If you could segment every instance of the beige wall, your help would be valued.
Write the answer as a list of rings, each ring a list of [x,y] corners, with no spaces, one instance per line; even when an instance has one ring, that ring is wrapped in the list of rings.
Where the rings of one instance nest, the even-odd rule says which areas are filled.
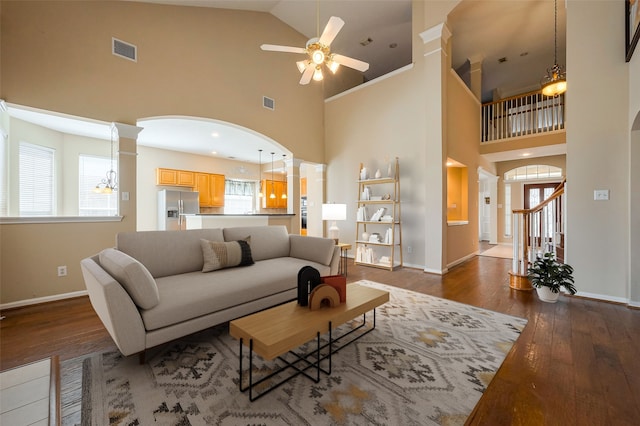
[[[466,172],[458,174],[458,179],[466,179],[460,186],[467,189],[461,195],[461,201],[456,209],[448,209],[448,212],[458,216],[458,220],[465,220],[469,223],[463,225],[447,226],[447,254],[446,259],[447,265],[452,265],[476,253],[478,249],[479,224],[478,201],[479,192],[478,185],[478,167],[486,163],[481,162],[479,153],[480,117],[480,104],[477,99],[453,70],[449,70],[447,89],[447,157],[466,165]],[[451,168],[452,171],[462,171],[457,168]],[[466,218],[462,211],[466,209]]]
[[[629,289],[631,302],[635,307],[640,307],[640,262],[636,261],[640,258],[640,47],[637,46],[629,65],[629,123],[632,128],[630,146],[630,189],[629,193],[630,207],[630,242],[629,263],[630,267],[629,276]]]
[[[1,1],[0,44],[0,99],[17,104],[110,122],[136,123],[140,118],[168,115],[183,115],[212,118],[244,126],[270,137],[291,151],[295,157],[319,163],[324,163],[322,85],[300,86],[298,72],[291,55],[260,51],[261,43],[303,45],[307,39],[269,14],[206,8],[181,7],[117,1],[19,2]],[[130,192],[130,200],[120,202],[123,221],[113,223],[0,224],[1,289],[0,304],[38,298],[85,290],[79,267],[79,260],[114,244],[116,232],[136,229],[136,140],[120,140],[120,190]],[[112,36],[138,46],[138,63],[112,56],[110,47]],[[263,94],[276,100],[276,111],[271,111],[262,107]],[[69,274],[65,279],[56,277],[57,265],[67,265]]]
[[[567,62],[569,94],[567,98],[567,219],[566,261],[573,266],[577,289],[587,294],[604,295],[614,300],[628,300],[629,242],[629,146],[630,142],[629,103],[629,67],[624,60],[624,31],[611,31],[611,28],[620,27],[624,11],[624,2],[570,0],[567,4]],[[610,201],[594,201],[593,191],[597,189],[609,189]],[[597,85],[594,81],[609,81],[615,84]]]

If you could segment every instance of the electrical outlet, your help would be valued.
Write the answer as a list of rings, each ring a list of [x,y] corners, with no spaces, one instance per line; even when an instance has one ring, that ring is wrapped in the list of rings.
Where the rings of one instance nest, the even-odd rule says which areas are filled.
[[[407,249],[407,253],[411,254],[413,250],[412,247],[413,246],[408,246]]]
[[[58,266],[57,269],[57,273],[58,277],[62,277],[67,276],[67,266],[65,265],[61,266]]]

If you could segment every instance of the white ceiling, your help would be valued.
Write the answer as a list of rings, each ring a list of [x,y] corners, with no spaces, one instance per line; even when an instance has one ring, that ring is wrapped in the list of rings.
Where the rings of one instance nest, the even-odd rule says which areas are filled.
[[[464,0],[449,15],[448,24],[452,32],[452,66],[462,71],[468,68],[468,58],[482,59],[483,101],[491,100],[494,91],[507,96],[538,88],[540,79],[554,60],[554,1],[548,0]],[[317,36],[331,16],[340,16],[346,23],[330,47],[332,51],[368,62],[371,66],[365,77],[369,80],[411,63],[411,0],[320,0],[317,20],[317,1],[310,0],[145,0],[154,3],[178,4],[185,6],[212,7],[251,10],[270,13],[309,38]],[[213,120],[189,119],[182,117],[142,120],[137,124],[144,128],[139,137],[140,145],[207,155],[216,150],[218,157],[258,163],[258,149],[263,149],[263,162],[274,151],[276,159],[291,154],[275,142],[252,131]],[[57,130],[110,140],[109,123],[85,123],[80,130],[71,130],[70,117],[57,114],[55,122],[50,121],[46,125]],[[565,16],[564,1],[558,2],[558,63],[565,64]],[[43,119],[42,114],[23,110],[21,119],[36,122]],[[521,153],[501,155],[501,161],[518,157]],[[363,48],[359,41],[370,37],[372,42]],[[532,156],[550,155],[542,152],[531,151]],[[393,43],[398,45],[394,48],[388,47]]]

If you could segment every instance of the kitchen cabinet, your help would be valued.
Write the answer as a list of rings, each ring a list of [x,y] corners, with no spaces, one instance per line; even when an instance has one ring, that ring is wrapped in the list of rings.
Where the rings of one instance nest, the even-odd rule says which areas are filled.
[[[308,178],[304,177],[300,179],[300,193],[301,197],[306,197],[307,195],[307,179]]]
[[[262,207],[267,209],[271,208],[286,209],[287,207],[287,198],[282,198],[282,194],[287,194],[287,183],[283,181],[263,180],[263,187],[264,195],[262,203]],[[275,198],[270,197],[272,193],[275,194]]]
[[[156,173],[156,185],[176,186],[193,187],[195,186],[195,173],[192,171],[179,170],[175,169],[157,168]]]
[[[224,207],[225,183],[225,175],[206,173],[196,172],[195,175],[195,186],[194,184],[195,191],[199,191],[200,207]]]

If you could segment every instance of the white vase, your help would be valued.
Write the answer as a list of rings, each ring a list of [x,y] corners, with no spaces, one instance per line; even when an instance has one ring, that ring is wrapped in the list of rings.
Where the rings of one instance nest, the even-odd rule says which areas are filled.
[[[369,239],[369,233],[367,233],[366,231],[362,233],[362,241],[368,241]]]
[[[377,169],[375,173],[375,178],[377,179],[381,178],[382,174],[381,176],[381,172],[380,169]]]
[[[540,287],[536,288],[536,291],[540,300],[550,303],[556,303],[559,297],[560,293],[554,293],[547,287],[542,286],[544,287]]]
[[[366,166],[361,169],[360,176],[360,180],[366,180],[367,178],[367,174],[368,174]]]

